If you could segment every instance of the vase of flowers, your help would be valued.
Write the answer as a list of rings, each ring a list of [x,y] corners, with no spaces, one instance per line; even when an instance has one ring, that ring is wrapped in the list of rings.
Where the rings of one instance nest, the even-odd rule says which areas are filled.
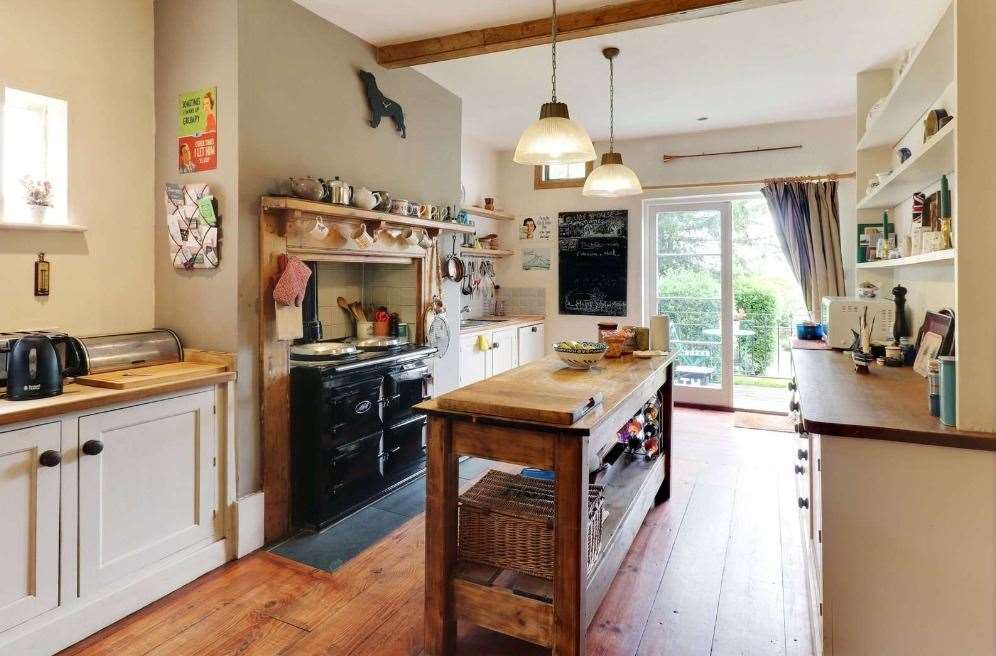
[[[20,180],[26,191],[25,201],[32,219],[35,223],[42,223],[46,216],[48,209],[54,206],[54,197],[51,182],[44,180],[35,180],[30,176],[25,176]]]

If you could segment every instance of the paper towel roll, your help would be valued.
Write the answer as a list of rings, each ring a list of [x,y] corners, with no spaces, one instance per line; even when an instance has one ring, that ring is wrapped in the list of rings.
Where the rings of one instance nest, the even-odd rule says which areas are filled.
[[[669,351],[669,318],[665,315],[655,315],[650,318],[650,349],[654,350]]]

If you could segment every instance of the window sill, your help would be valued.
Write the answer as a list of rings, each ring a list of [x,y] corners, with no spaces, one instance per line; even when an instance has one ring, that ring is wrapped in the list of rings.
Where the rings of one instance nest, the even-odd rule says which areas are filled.
[[[25,222],[21,223],[0,221],[0,230],[17,230],[22,231],[55,232],[82,233],[88,231],[85,226],[70,224],[40,223],[31,223]]]

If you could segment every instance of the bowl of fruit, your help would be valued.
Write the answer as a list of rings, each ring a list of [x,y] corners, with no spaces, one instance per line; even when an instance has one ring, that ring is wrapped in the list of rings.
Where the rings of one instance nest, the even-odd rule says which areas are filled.
[[[587,370],[601,360],[608,348],[606,344],[600,342],[580,341],[564,341],[554,344],[553,348],[563,362],[570,368],[582,370]]]

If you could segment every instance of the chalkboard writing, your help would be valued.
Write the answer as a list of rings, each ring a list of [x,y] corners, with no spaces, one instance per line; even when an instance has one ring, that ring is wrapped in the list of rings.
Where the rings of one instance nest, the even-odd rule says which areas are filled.
[[[627,210],[603,211],[562,212],[558,216],[559,279],[559,309],[561,314],[605,316],[626,316],[627,266]]]

